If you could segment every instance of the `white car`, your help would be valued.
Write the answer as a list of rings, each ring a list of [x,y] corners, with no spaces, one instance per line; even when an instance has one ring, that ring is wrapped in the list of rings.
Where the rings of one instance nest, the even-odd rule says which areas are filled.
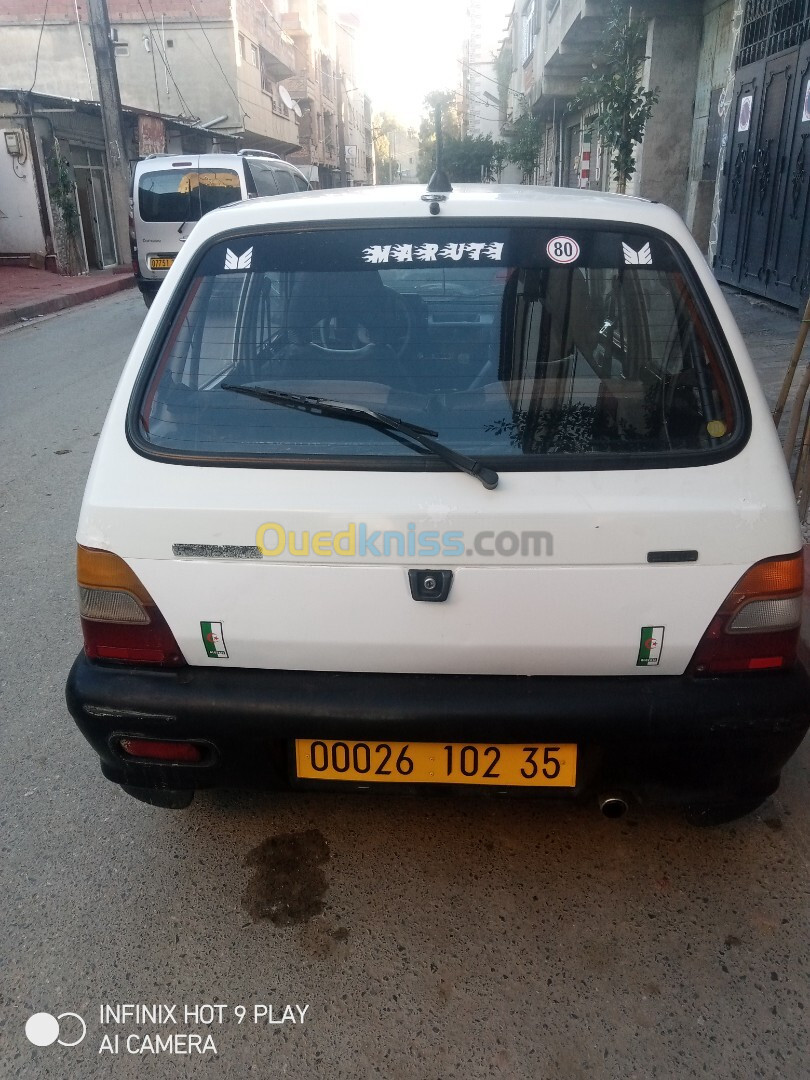
[[[796,660],[803,582],[801,539],[794,499],[776,433],[740,334],[701,254],[675,212],[638,199],[548,188],[467,186],[436,193],[411,186],[333,191],[232,205],[202,217],[171,268],[126,364],[97,448],[78,525],[78,574],[85,645],[68,678],[69,710],[101,758],[104,775],[156,806],[186,806],[197,787],[244,784],[350,789],[456,787],[592,800],[617,817],[631,801],[680,803],[696,823],[726,820],[755,808],[770,794],[810,723],[807,671]]]

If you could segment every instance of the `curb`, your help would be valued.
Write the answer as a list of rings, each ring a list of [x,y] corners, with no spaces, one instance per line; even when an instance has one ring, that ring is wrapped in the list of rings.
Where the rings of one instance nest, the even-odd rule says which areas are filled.
[[[62,311],[136,286],[134,276],[121,274],[109,280],[93,284],[89,284],[84,288],[31,303],[13,307],[0,307],[0,329],[17,325],[23,320]]]

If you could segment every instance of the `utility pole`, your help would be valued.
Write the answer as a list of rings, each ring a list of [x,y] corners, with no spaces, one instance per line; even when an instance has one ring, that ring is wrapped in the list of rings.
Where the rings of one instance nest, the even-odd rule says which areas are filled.
[[[340,187],[348,186],[347,176],[344,118],[343,81],[342,71],[340,66],[339,55],[336,55],[336,101],[339,157]]]
[[[122,127],[120,95],[106,0],[88,0],[89,25],[97,77],[98,89],[112,199],[113,219],[118,261],[119,265],[129,264],[129,224],[130,173]]]

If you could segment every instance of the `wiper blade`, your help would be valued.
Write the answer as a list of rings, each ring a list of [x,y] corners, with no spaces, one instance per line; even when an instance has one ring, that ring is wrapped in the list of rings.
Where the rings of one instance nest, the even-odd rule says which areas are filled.
[[[495,471],[437,441],[438,432],[357,404],[342,402],[311,395],[305,395],[253,386],[221,383],[219,388],[232,392],[244,394],[261,400],[310,413],[362,424],[393,436],[400,434],[406,436],[431,453],[463,472],[477,479],[490,491],[497,486],[499,478]]]

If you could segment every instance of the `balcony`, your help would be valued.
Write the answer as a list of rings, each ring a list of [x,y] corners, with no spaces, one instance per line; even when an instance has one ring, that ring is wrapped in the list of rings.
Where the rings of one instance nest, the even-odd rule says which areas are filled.
[[[593,56],[602,39],[609,8],[608,0],[559,0],[555,7],[547,4],[548,34],[543,67],[562,77],[573,77],[577,82],[590,70]]]
[[[310,102],[317,99],[318,95],[318,84],[310,71],[303,73],[300,70],[295,76],[284,80],[284,85],[294,100],[301,102]]]
[[[295,49],[291,38],[268,22],[262,33],[260,41],[262,56],[263,69],[269,77],[277,82],[290,77],[296,74],[297,62]]]

